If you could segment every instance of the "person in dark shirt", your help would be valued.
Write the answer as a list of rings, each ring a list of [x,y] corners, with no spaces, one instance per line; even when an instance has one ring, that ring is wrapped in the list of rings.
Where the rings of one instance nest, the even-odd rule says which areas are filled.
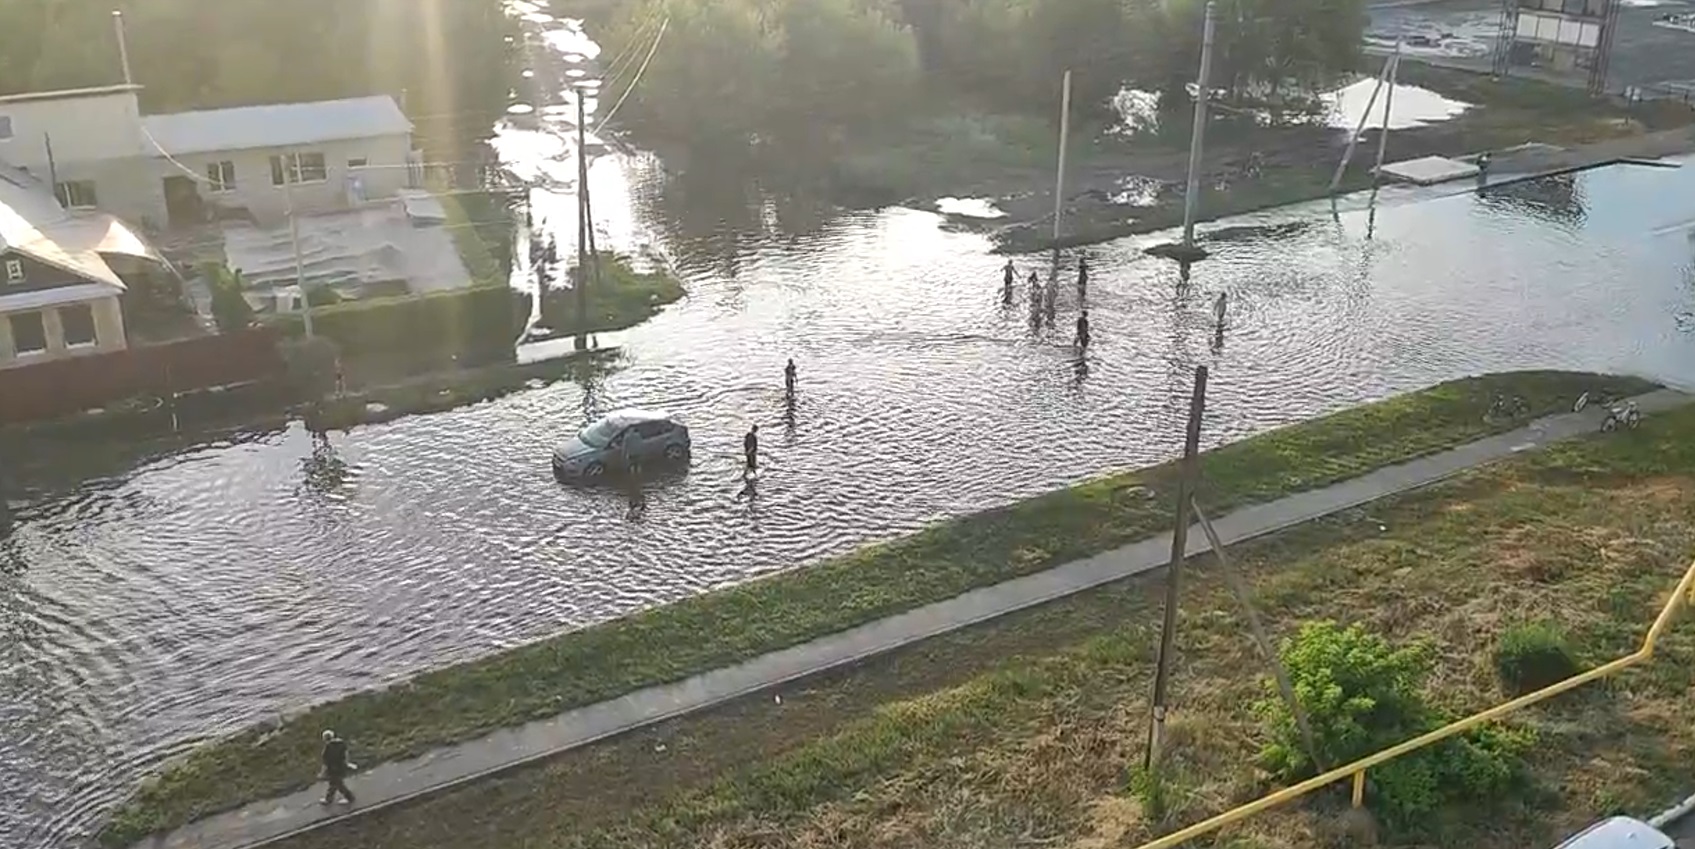
[[[790,358],[787,363],[784,369],[785,384],[787,396],[792,399],[795,391],[797,376],[797,368],[792,358]]]
[[[1087,310],[1083,310],[1076,321],[1076,337],[1075,344],[1080,348],[1086,349],[1090,343],[1091,333]]]
[[[1078,292],[1081,297],[1086,297],[1088,285],[1089,273],[1089,269],[1086,257],[1079,258],[1077,284]]]
[[[744,456],[745,462],[744,477],[757,473],[758,459],[758,424],[753,424],[744,438]]]
[[[1012,260],[1009,259],[1003,269],[1003,285],[1002,298],[1003,304],[1009,305],[1013,302],[1015,277],[1016,273]]]
[[[346,776],[356,769],[355,765],[348,760],[348,749],[346,741],[336,736],[334,730],[325,730],[322,735],[324,742],[322,757],[322,774],[329,785],[322,804],[328,805],[333,802],[337,793],[341,794],[349,805],[353,804],[355,800],[354,796],[345,784]]]

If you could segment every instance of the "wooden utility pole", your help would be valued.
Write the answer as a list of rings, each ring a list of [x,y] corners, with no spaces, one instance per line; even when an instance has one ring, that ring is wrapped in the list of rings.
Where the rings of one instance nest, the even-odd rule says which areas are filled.
[[[1198,447],[1204,410],[1208,371],[1205,365],[1196,368],[1186,433],[1184,454],[1179,467],[1178,496],[1171,558],[1168,568],[1162,631],[1158,652],[1149,739],[1144,766],[1151,772],[1158,766],[1168,699],[1170,666],[1173,648],[1180,591],[1181,568],[1185,558],[1192,494],[1198,467]]]

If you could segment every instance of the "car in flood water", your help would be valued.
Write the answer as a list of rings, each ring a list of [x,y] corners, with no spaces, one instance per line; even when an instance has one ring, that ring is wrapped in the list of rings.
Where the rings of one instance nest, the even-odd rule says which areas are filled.
[[[589,482],[599,480],[609,472],[625,470],[626,463],[646,464],[656,462],[682,463],[689,457],[692,445],[688,428],[668,413],[639,409],[626,409],[615,411],[592,423],[554,451],[552,461],[554,474],[561,481],[579,480]]]

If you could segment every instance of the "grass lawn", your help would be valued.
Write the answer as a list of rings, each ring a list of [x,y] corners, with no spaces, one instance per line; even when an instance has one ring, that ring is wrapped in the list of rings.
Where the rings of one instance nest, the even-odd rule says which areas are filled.
[[[303,787],[313,779],[321,728],[333,727],[357,743],[361,763],[383,762],[727,664],[1158,534],[1168,526],[1176,469],[1170,464],[1111,476],[1014,504],[935,525],[925,531],[809,566],[420,676],[403,684],[320,705],[273,728],[259,728],[201,747],[143,786],[101,832],[104,843],[120,846],[207,814]],[[1634,393],[1650,388],[1643,380],[1554,372],[1531,372],[1466,379],[1349,410],[1222,447],[1203,456],[1205,502],[1215,513],[1318,487],[1510,428],[1513,422],[1485,422],[1482,415],[1495,392],[1517,393],[1535,414],[1564,410],[1583,391]]]
[[[1249,705],[1267,696],[1266,673],[1215,562],[1208,556],[1191,561],[1182,603],[1166,752],[1172,783],[1162,817],[1147,809],[1127,778],[1143,756],[1162,583],[1156,576],[1134,579],[1001,619],[787,689],[778,703],[769,694],[598,745],[402,808],[380,812],[281,845],[287,849],[432,849],[528,847],[1053,846],[1086,849],[1132,846],[1265,794],[1274,786],[1255,765],[1266,736]],[[1401,645],[1421,640],[1435,652],[1430,700],[1455,716],[1505,700],[1490,660],[1500,634],[1513,623],[1558,621],[1582,660],[1595,665],[1633,650],[1695,553],[1695,407],[1650,418],[1640,431],[1563,443],[1431,487],[1234,548],[1234,559],[1275,639],[1316,618],[1361,624]],[[1537,738],[1527,757],[1531,785],[1510,799],[1444,810],[1421,829],[1379,834],[1386,845],[1501,847],[1550,846],[1595,818],[1624,811],[1643,816],[1682,796],[1695,781],[1695,620],[1688,613],[1669,630],[1651,664],[1516,715],[1511,724]],[[1212,845],[1272,849],[1334,845],[1347,798],[1345,784],[1227,828]]]
[[[542,309],[542,323],[559,336],[614,331],[634,326],[652,317],[664,306],[679,300],[685,292],[679,280],[662,271],[640,272],[634,270],[629,257],[603,250],[600,254],[601,280],[598,285],[591,283],[588,292],[588,305],[586,314],[578,309],[575,293],[567,291],[549,292]]]

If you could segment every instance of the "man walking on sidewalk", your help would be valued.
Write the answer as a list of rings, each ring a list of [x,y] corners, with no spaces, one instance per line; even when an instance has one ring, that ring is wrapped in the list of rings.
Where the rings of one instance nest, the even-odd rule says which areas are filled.
[[[329,784],[322,804],[327,805],[332,804],[338,792],[350,806],[355,802],[354,796],[345,784],[345,777],[357,768],[348,759],[348,750],[346,741],[336,736],[334,730],[325,730],[322,734],[324,745],[322,755],[322,776]]]

